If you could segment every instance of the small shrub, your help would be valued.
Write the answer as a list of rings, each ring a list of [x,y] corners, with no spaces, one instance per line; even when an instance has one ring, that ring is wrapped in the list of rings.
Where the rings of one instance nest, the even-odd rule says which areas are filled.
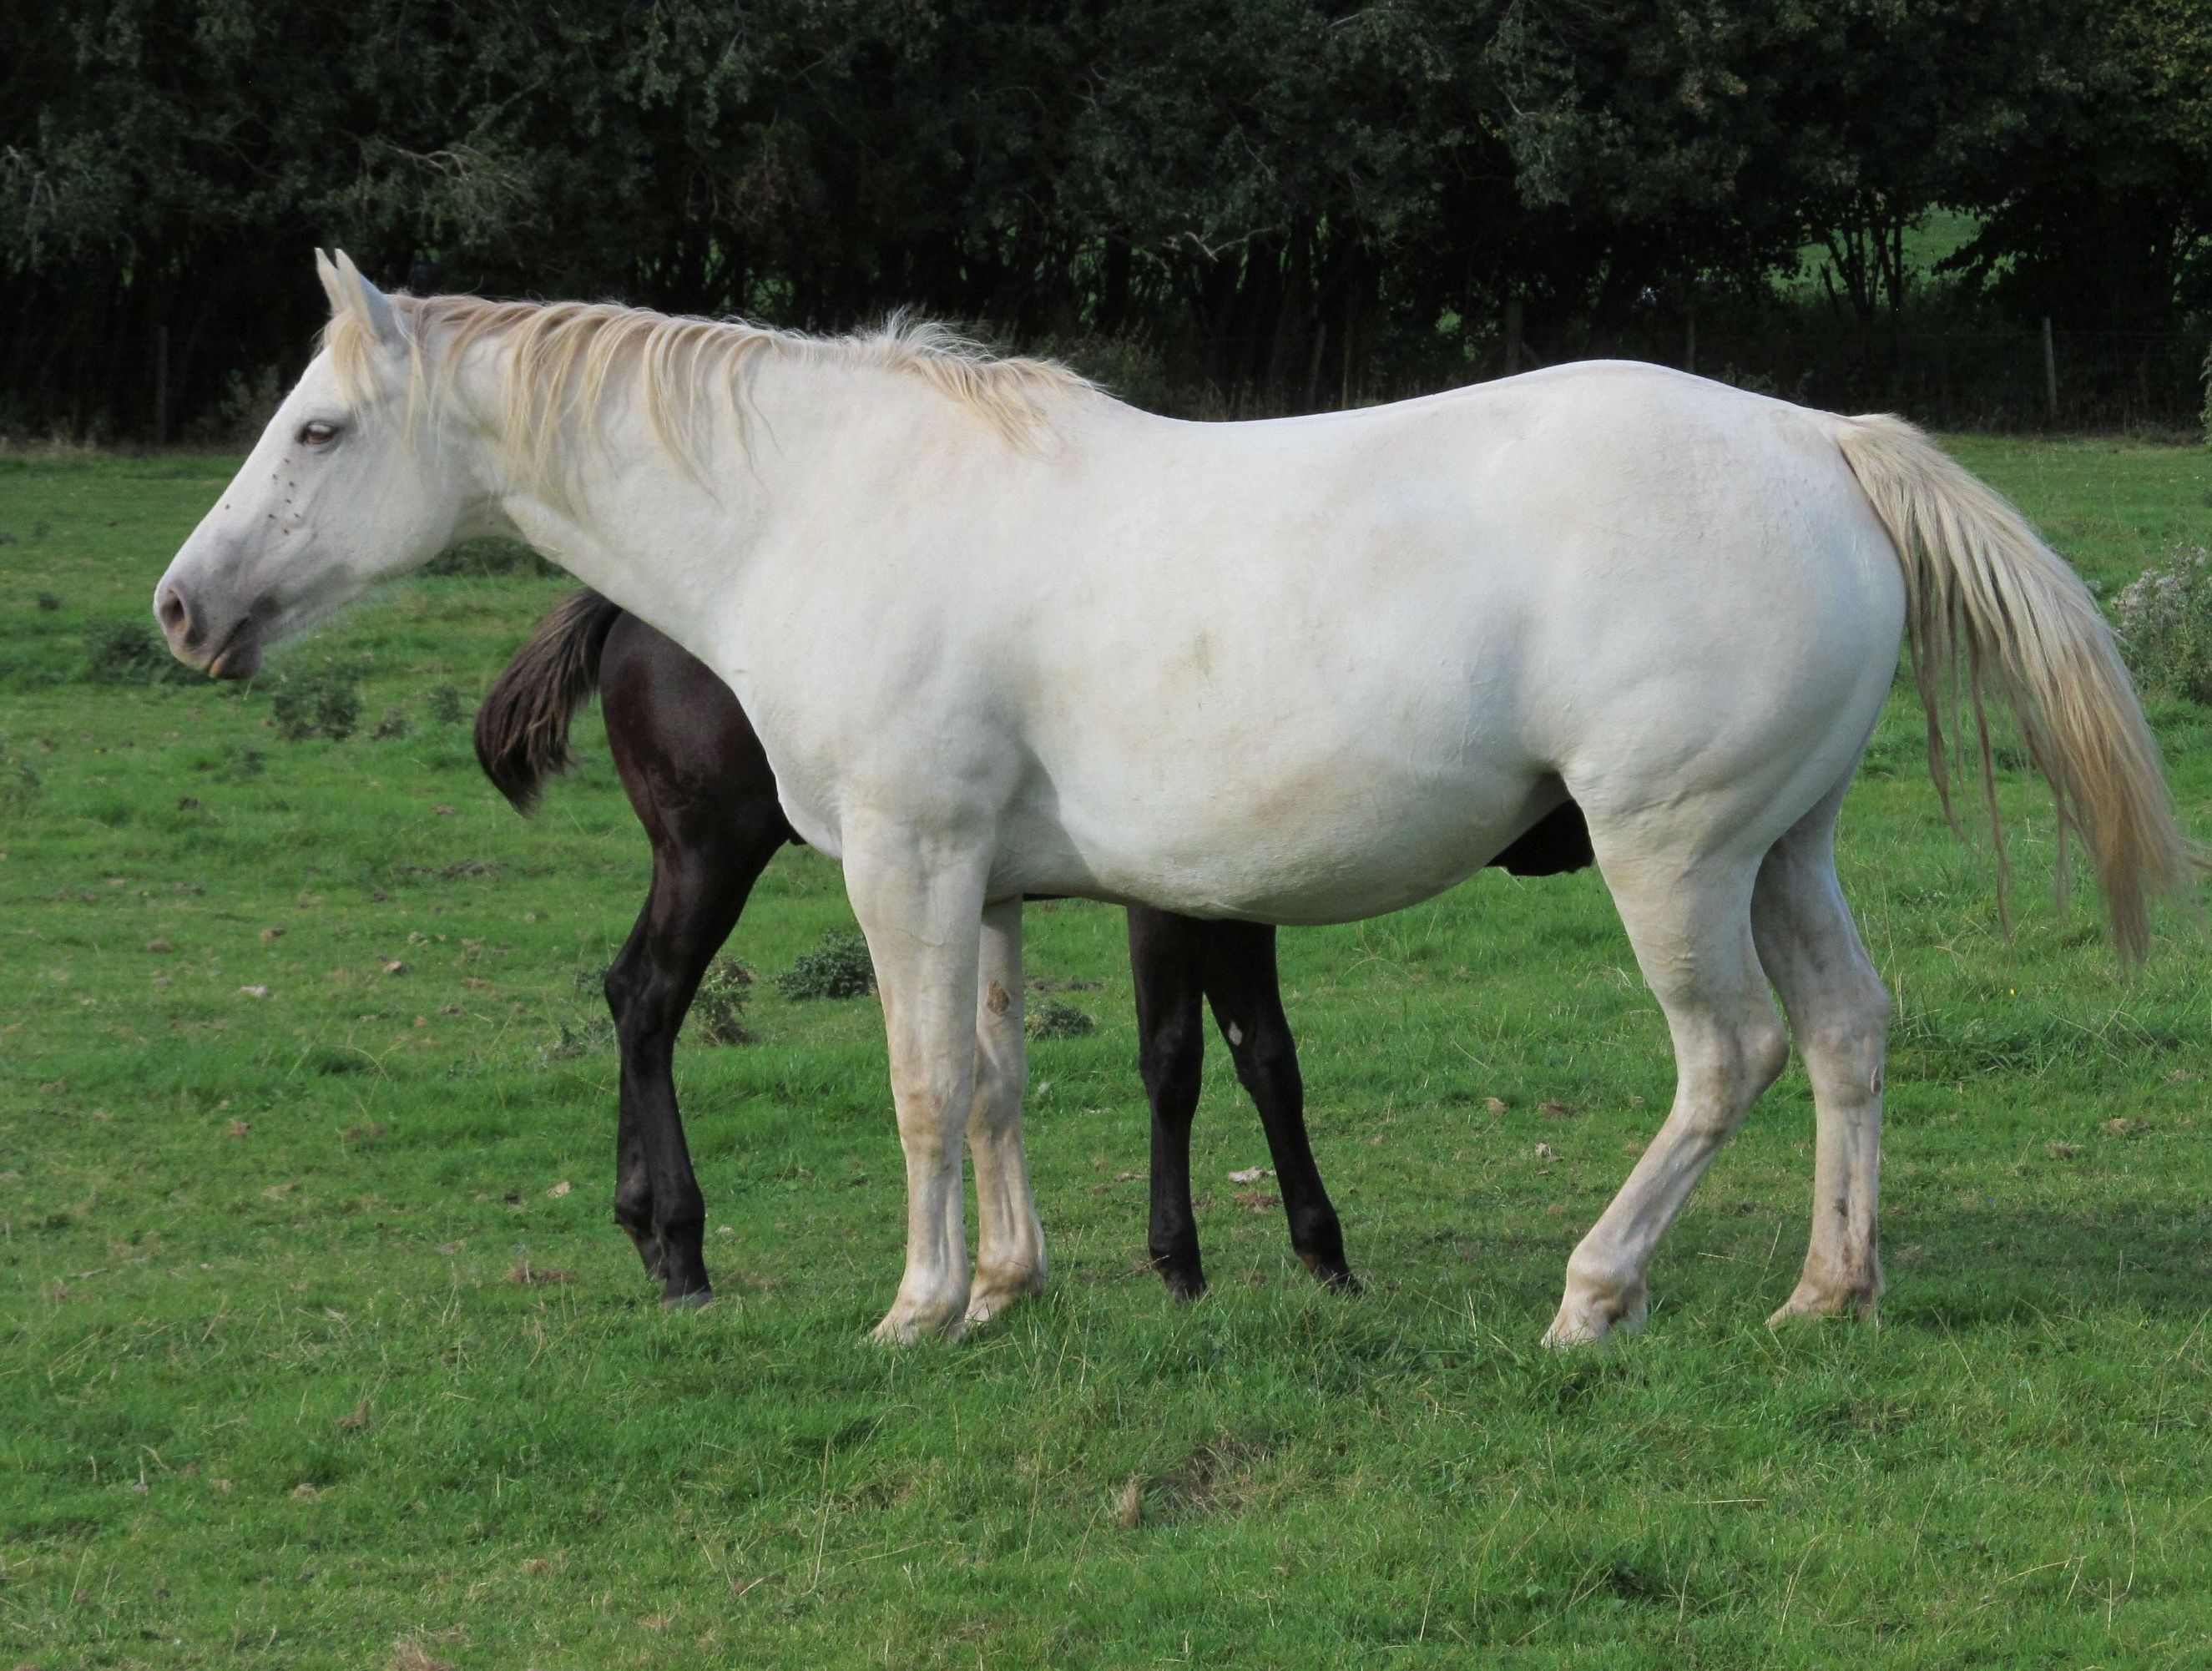
[[[447,549],[426,566],[424,574],[434,576],[492,577],[518,574],[544,577],[562,573],[524,544],[501,538],[483,538],[467,541]]]
[[[2118,594],[2112,608],[2125,659],[2139,685],[2147,694],[2212,705],[2212,554],[2204,548],[2177,547],[2169,552],[2166,562],[2146,570]]]
[[[352,674],[334,665],[286,678],[278,686],[271,705],[277,733],[287,741],[299,742],[319,736],[337,742],[350,735],[356,728],[362,706],[358,683]]]
[[[41,778],[30,762],[11,750],[8,735],[0,732],[0,815],[11,816],[27,810],[42,790]]]
[[[258,748],[231,744],[225,745],[215,761],[208,768],[214,781],[228,784],[242,783],[258,777],[265,768],[267,755]]]
[[[443,726],[460,724],[467,716],[467,707],[459,691],[450,684],[434,688],[428,696],[428,711],[432,721]]]
[[[875,980],[872,960],[864,939],[857,933],[840,931],[826,935],[816,950],[802,956],[789,970],[776,977],[777,990],[787,1000],[843,999],[864,995],[874,990]]]
[[[1031,1038],[1039,1040],[1078,1037],[1095,1032],[1097,1024],[1093,1017],[1077,1006],[1054,1000],[1048,1000],[1028,1012],[1025,1029]]]
[[[732,959],[717,958],[708,968],[701,982],[685,1023],[686,1034],[696,1042],[716,1044],[736,1045],[755,1042],[755,1036],[744,1025],[743,1014],[755,977],[752,971]]]
[[[395,709],[379,721],[371,732],[372,739],[380,741],[404,739],[411,733],[411,726],[404,712]]]
[[[611,1018],[603,1015],[592,1018],[579,1024],[561,1022],[556,1039],[542,1049],[541,1055],[545,1061],[569,1060],[607,1048],[614,1042],[615,1030]]]
[[[86,633],[88,676],[93,682],[147,684],[180,682],[192,672],[173,657],[166,645],[151,626],[137,619],[108,619],[89,623]]]

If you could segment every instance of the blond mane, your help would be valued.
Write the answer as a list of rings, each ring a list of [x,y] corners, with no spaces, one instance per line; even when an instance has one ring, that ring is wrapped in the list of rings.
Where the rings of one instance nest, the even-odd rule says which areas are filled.
[[[1050,428],[1051,408],[1069,397],[1100,392],[1094,383],[1060,364],[1042,359],[999,356],[941,325],[895,313],[880,329],[836,337],[817,337],[740,321],[673,315],[612,303],[498,301],[459,295],[416,298],[400,294],[389,297],[404,327],[409,347],[410,398],[418,404],[446,395],[463,350],[479,342],[495,342],[506,350],[500,435],[509,462],[524,479],[547,482],[560,440],[580,423],[594,427],[611,379],[634,377],[655,434],[672,455],[695,471],[701,463],[696,443],[703,401],[714,398],[742,431],[750,410],[745,387],[750,369],[771,355],[811,363],[869,366],[914,375],[983,421],[1012,447],[1033,446]],[[369,383],[376,339],[367,319],[346,308],[334,315],[323,337],[338,377],[356,395]]]

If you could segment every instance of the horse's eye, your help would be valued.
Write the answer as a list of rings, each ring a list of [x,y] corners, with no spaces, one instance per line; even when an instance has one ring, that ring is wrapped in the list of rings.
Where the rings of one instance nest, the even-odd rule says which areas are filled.
[[[337,430],[335,425],[318,421],[304,424],[298,432],[297,440],[300,444],[310,447],[321,447],[328,445],[337,437]]]

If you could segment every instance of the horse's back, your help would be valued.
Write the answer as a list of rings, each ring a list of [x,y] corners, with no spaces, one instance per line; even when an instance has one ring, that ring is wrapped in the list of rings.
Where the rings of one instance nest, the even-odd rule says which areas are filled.
[[[1846,768],[1890,675],[1903,615],[1898,567],[1820,415],[1649,366],[1592,363],[1360,413],[1255,425],[1173,425],[1146,434],[1115,507],[1069,540],[1067,592],[1108,603],[1040,617],[1024,651],[1021,710],[1037,768],[1018,817],[1089,884],[1188,909],[1300,920],[1362,914],[1432,893],[1486,862],[1549,809],[1561,778],[1594,817],[1620,817],[1656,799],[1794,773],[1783,756],[1809,757],[1831,781]]]

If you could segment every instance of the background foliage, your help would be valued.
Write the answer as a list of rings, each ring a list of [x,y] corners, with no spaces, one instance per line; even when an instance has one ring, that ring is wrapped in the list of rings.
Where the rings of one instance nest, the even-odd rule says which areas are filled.
[[[0,427],[122,435],[236,433],[266,407],[320,320],[307,249],[339,242],[384,282],[636,301],[836,328],[905,303],[1070,355],[1139,401],[1186,410],[1306,410],[1463,380],[1506,362],[1504,319],[1517,303],[1528,360],[1612,350],[1683,362],[1832,405],[1900,404],[1926,418],[2045,420],[2039,320],[2058,331],[2063,420],[2187,422],[2197,411],[2212,258],[2212,20],[2201,0],[1382,0],[1363,6],[1307,0],[685,0],[623,8],[542,0],[468,9],[393,0],[325,9],[252,0],[0,0]]]

